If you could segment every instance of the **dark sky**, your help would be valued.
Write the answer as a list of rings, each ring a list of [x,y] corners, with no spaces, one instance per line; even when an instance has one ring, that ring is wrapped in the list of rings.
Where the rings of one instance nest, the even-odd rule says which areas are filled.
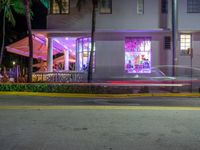
[[[46,17],[48,12],[46,8],[40,3],[36,3],[38,4],[34,4],[32,8],[32,9],[34,13],[33,19],[32,22],[32,28],[35,29],[45,29],[46,27]]]
[[[33,4],[32,9],[32,10],[34,14],[32,20],[32,29],[45,29],[46,27],[46,23],[47,9],[41,4],[39,3],[35,4],[37,3]],[[15,26],[16,31],[21,32],[25,32],[27,29],[26,21],[25,17],[20,15],[16,15],[16,28]]]
[[[27,33],[27,25],[25,16],[14,14],[14,16],[16,20],[16,26],[14,27],[13,28],[9,22],[6,22],[6,34],[5,45],[8,45],[25,37]],[[37,4],[33,4],[32,9],[32,10],[34,14],[32,21],[32,29],[45,29],[46,27],[46,22],[47,10],[42,4],[38,3]],[[26,64],[28,64],[23,62],[27,62],[27,58],[25,57],[19,57],[19,55],[14,55],[16,54],[9,53],[6,51],[4,51],[4,53],[3,62],[5,66],[9,67],[9,65],[13,65],[9,63],[14,60],[18,62],[18,63],[21,62],[21,65]],[[0,45],[1,47],[2,29],[2,12],[0,15]]]

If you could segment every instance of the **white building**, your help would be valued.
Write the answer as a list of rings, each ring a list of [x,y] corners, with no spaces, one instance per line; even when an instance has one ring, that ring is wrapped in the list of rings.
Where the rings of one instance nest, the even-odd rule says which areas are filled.
[[[101,2],[96,10],[96,23],[95,46],[95,58],[94,65],[95,69],[93,79],[110,79],[121,76],[131,76],[140,73],[151,73],[151,67],[162,65],[172,65],[171,23],[172,9],[171,4],[172,0],[107,0],[104,6]],[[57,3],[53,0],[52,1],[49,15],[47,17],[47,31],[40,31],[40,33],[45,34],[49,39],[49,41],[53,40],[63,44],[63,45],[70,54],[72,51],[76,59],[76,70],[80,71],[87,67],[88,53],[91,45],[83,40],[90,40],[91,22],[92,15],[91,10],[91,6],[85,6],[79,12],[76,6],[77,0],[61,0],[64,6],[60,13]],[[199,68],[200,62],[200,0],[178,0],[178,22],[179,38],[177,54],[177,64],[189,66],[191,65],[191,56],[187,53],[189,48],[193,49],[192,65]],[[52,60],[53,58],[51,50],[53,45],[49,43],[48,58],[48,70],[52,71]],[[74,48],[70,48],[70,44],[66,41],[70,40]],[[64,68],[68,71],[68,67]],[[60,39],[63,42],[59,42]],[[66,57],[67,60],[70,57]]]

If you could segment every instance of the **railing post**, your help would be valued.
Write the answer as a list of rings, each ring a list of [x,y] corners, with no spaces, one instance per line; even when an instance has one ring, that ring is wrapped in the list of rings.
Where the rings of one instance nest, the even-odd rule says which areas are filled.
[[[43,81],[43,72],[42,74],[42,83]]]

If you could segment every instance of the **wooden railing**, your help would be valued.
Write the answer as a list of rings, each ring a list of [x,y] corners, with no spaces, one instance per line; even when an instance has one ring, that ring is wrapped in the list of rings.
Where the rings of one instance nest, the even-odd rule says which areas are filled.
[[[32,81],[35,82],[49,82],[54,83],[52,82],[59,83],[64,83],[81,82],[86,82],[87,80],[86,81],[87,77],[87,74],[84,72],[79,72],[71,71],[69,72],[41,72],[33,73],[32,77]]]

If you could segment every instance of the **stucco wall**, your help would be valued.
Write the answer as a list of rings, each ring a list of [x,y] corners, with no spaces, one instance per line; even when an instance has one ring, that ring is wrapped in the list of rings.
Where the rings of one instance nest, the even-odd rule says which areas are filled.
[[[96,70],[94,76],[94,78],[98,79],[113,78],[117,76],[123,75],[124,69],[124,41],[97,41],[96,44]]]
[[[136,11],[137,9],[136,0],[113,0],[112,3],[112,14],[99,14],[99,12],[97,12],[97,21],[96,28],[100,30],[125,30],[146,29],[155,29],[159,28],[159,0],[144,0],[144,14],[142,15],[138,15]],[[47,18],[47,28],[50,29],[66,29],[70,31],[71,30],[90,30],[91,26],[91,13],[90,9],[82,7],[84,8],[79,13],[77,10],[76,5],[76,1],[71,1],[70,6],[70,14],[68,15],[49,15]]]
[[[187,0],[179,0],[178,3],[178,22],[179,30],[182,31],[199,31],[200,29],[200,13],[187,13]],[[171,8],[172,10],[171,5],[171,0],[169,0],[169,6],[168,23],[168,28],[171,28]]]
[[[161,50],[162,36],[147,34],[149,35],[141,35],[138,33],[130,35],[121,35],[115,36],[115,39],[109,40],[103,40],[103,38],[102,37],[98,37],[96,43],[96,70],[94,74],[94,79],[98,80],[105,79],[115,79],[126,76],[131,76],[134,74],[127,74],[124,69],[125,61],[125,56],[124,43],[125,37],[138,37],[139,35],[142,37],[151,37],[152,39],[152,63],[152,67],[160,65],[162,59],[159,57],[164,57],[161,52]]]

